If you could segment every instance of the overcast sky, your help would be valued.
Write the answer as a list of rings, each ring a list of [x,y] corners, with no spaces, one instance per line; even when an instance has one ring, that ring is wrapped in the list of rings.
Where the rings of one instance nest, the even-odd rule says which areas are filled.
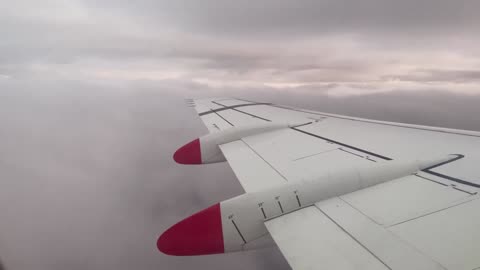
[[[4,80],[29,77],[54,79],[123,80],[148,79],[158,81],[193,82],[208,87],[272,87],[279,88],[303,86],[313,90],[326,91],[332,95],[341,95],[398,90],[443,90],[473,94],[477,92],[480,79],[480,26],[480,2],[472,0],[455,1],[443,0],[392,1],[378,0],[349,1],[339,0],[304,1],[272,0],[251,2],[214,0],[198,1],[166,1],[162,0],[136,1],[97,1],[61,0],[29,1],[18,0],[0,2],[0,30],[3,35],[0,45],[0,78]]]
[[[480,1],[415,0],[398,1],[372,0],[363,1],[323,0],[301,1],[272,0],[256,2],[207,0],[199,1],[82,1],[78,0],[12,1],[0,0],[0,184],[0,257],[6,269],[38,270],[81,269],[290,269],[277,249],[217,256],[186,258],[171,257],[157,252],[155,244],[158,235],[178,220],[212,204],[244,192],[227,164],[189,167],[175,164],[170,157],[176,148],[207,131],[191,109],[185,106],[184,97],[235,96],[370,118],[464,129],[480,130],[480,37]]]

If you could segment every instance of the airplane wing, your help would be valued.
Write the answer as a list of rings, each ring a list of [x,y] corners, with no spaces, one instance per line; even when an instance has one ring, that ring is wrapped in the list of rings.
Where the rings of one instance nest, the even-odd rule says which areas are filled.
[[[259,125],[267,125],[268,129],[261,132],[245,132],[239,137],[218,143],[223,158],[227,161],[247,193],[252,194],[249,200],[257,200],[268,190],[303,182],[321,176],[330,176],[354,168],[366,168],[388,163],[397,160],[415,160],[423,156],[440,156],[456,154],[455,159],[433,165],[380,184],[346,193],[334,194],[326,199],[306,204],[304,195],[296,190],[292,196],[278,195],[272,204],[258,203],[261,228],[253,233],[248,224],[253,218],[245,218],[230,209],[231,201],[222,204],[222,217],[224,252],[235,250],[229,246],[239,244],[243,250],[250,249],[251,244],[266,235],[271,236],[293,269],[476,269],[480,267],[480,204],[478,192],[480,185],[480,132],[468,131],[379,121],[306,110],[273,104],[229,98],[212,98],[191,101],[199,116],[211,134]],[[268,125],[279,124],[276,128]]]

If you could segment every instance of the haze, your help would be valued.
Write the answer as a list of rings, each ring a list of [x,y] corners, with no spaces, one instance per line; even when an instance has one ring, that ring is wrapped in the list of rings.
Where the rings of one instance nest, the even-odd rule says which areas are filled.
[[[376,119],[475,130],[480,130],[480,48],[479,44],[480,2],[431,0],[407,1],[258,1],[253,5],[243,1],[0,1],[0,207],[0,256],[4,269],[205,269],[290,269],[277,248],[252,252],[202,257],[170,257],[158,252],[155,243],[159,234],[180,219],[214,203],[242,193],[242,189],[227,164],[189,167],[175,164],[171,156],[179,146],[207,132],[193,110],[185,105],[184,98],[211,96],[232,96]]]

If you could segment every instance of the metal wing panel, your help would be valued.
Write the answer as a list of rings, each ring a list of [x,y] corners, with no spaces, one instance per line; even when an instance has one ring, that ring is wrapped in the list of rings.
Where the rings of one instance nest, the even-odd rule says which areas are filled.
[[[261,157],[290,181],[296,181],[304,179],[318,178],[331,172],[341,170],[346,168],[368,166],[372,161],[358,157],[354,150],[349,149],[312,136],[307,136],[292,129],[285,129],[280,131],[243,138],[243,141],[258,153]]]
[[[380,226],[337,197],[289,214],[265,222],[266,227],[293,269],[433,269],[445,269],[442,265],[424,254],[386,229]]]
[[[222,119],[221,115],[213,113],[214,114],[210,114],[201,116],[201,118],[205,125],[209,131],[209,133],[214,133],[231,127],[231,124],[223,119]]]
[[[194,106],[197,113],[211,134],[234,126],[243,126],[266,121],[264,119],[250,115],[239,110],[251,106],[261,106],[269,103],[259,103],[251,101],[229,98],[225,98],[217,97],[219,98],[196,99],[191,101]]]
[[[228,121],[232,126],[240,127],[238,126],[256,125],[255,124],[265,123],[266,122],[258,118],[250,116],[251,115],[243,114],[238,112],[233,109],[228,109],[230,110],[218,111],[217,114],[221,116],[224,121]]]
[[[200,118],[210,133],[218,132],[227,128],[231,127],[230,123],[221,117],[216,111],[217,110],[223,108],[223,106],[210,102],[215,99],[197,99],[192,101],[194,105],[194,107]]]
[[[384,226],[389,226],[422,216],[429,213],[435,212],[471,199],[471,194],[460,190],[412,175],[412,176],[394,180],[366,189],[341,196],[343,200],[353,206],[378,224]]]
[[[366,249],[347,234],[331,220],[314,206],[311,206],[278,218],[265,222],[266,227],[293,269],[389,269]]]
[[[433,213],[429,215],[387,228],[391,231],[398,237],[403,239],[440,263],[449,269],[478,269],[480,266],[480,258],[479,254],[480,246],[480,235],[479,231],[480,225],[480,201],[477,196],[474,200]]]
[[[366,249],[391,269],[445,269],[442,265],[423,254],[413,246],[400,239],[386,229],[371,220],[352,207],[340,198],[334,198],[329,200],[320,202],[315,204],[318,209],[327,216],[340,227],[349,235],[357,241]]]
[[[253,192],[270,188],[286,183],[288,181],[276,171],[257,154],[241,140],[232,142],[220,146],[223,153],[228,160],[230,165],[242,186],[246,192]]]
[[[364,157],[378,157],[385,160],[400,158],[410,158],[426,154],[435,154],[442,155],[446,153],[459,153],[465,155],[465,158],[451,164],[436,168],[432,171],[471,183],[478,188],[480,187],[480,167],[474,165],[480,161],[480,139],[480,132],[459,130],[397,123],[387,122],[306,111],[278,106],[271,105],[269,106],[247,107],[241,109],[246,113],[252,114],[273,121],[281,121],[285,119],[285,115],[306,121],[315,117],[324,117],[314,124],[297,128],[296,130],[308,136],[317,136],[317,138],[324,138],[355,147],[360,149]],[[457,181],[460,185],[464,183]]]

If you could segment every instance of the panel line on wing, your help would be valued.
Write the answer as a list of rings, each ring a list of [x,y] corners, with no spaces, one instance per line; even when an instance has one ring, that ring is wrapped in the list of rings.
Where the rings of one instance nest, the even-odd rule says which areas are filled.
[[[445,186],[450,186],[446,184],[438,181],[436,181],[432,179],[422,176],[418,174],[416,174],[414,175],[425,180],[433,182],[437,184],[439,184]]]
[[[257,116],[243,111],[237,110],[239,109],[232,108],[232,110],[248,115],[253,117],[256,118],[269,122],[271,122],[271,120]]]
[[[476,192],[471,192],[464,190],[452,185],[451,187],[456,190],[472,195],[476,195],[478,193]]]
[[[216,111],[213,111],[211,108],[212,113],[213,112],[222,119],[226,122],[232,126],[234,126],[232,123],[222,116]]]
[[[243,106],[238,105],[236,106],[227,106],[218,102],[214,101],[211,102],[217,105],[223,106],[225,107],[221,109],[231,109],[238,112],[251,116],[255,118],[257,118],[266,121],[271,122],[271,120],[254,115],[240,110],[236,109],[236,107],[245,107]],[[267,103],[257,103],[255,104],[248,104],[251,105],[270,105]],[[242,104],[245,105],[247,104]]]
[[[309,155],[300,157],[298,158],[293,159],[292,161],[296,161],[301,160],[307,158],[313,157],[318,155],[330,152],[337,150],[339,148],[335,148],[331,149],[323,151]]]
[[[480,197],[476,196],[475,196],[471,195],[473,196],[468,196],[461,199],[455,203],[452,204],[446,207],[433,211],[408,219],[392,224],[389,225],[388,228],[396,226],[407,222],[421,218],[427,216],[452,208],[465,204],[474,200],[476,200]]]
[[[343,195],[338,197],[340,200],[364,216],[374,223],[379,225],[382,226],[382,224],[381,224],[376,221],[371,217],[349,202],[343,198]]]
[[[197,114],[200,116],[201,116],[209,114],[220,111],[228,110],[229,109],[233,109],[239,107],[251,106],[260,105],[268,105],[272,103],[253,103],[243,104],[228,106],[218,103],[217,103],[214,101],[212,101],[212,103],[223,106],[223,108],[213,109],[203,112]]]
[[[472,186],[480,189],[480,185],[478,184],[467,181],[454,177],[440,173],[432,171],[432,169],[436,168],[449,163],[456,161],[465,157],[464,155],[460,154],[455,154],[458,156],[455,158],[428,168],[424,169],[423,172],[428,173],[432,175],[459,183],[466,185]]]
[[[288,107],[280,105],[272,104],[264,104],[269,106],[287,110],[300,112],[308,114],[318,115],[321,116],[347,120],[382,125],[398,127],[410,129],[422,130],[435,132],[451,134],[467,136],[474,137],[480,137],[480,135],[457,132],[446,130],[438,130],[439,127],[431,129],[419,127],[412,124],[401,124],[389,123],[383,122],[379,120],[374,120],[362,119],[351,117],[346,116],[344,117],[337,115],[328,114],[324,113],[314,112],[293,108]]]
[[[248,148],[249,148],[259,157],[268,165],[276,172],[287,182],[288,182],[288,179],[271,164],[266,160],[253,148],[245,141],[244,140],[240,140],[243,141]]]
[[[455,161],[461,159],[465,157],[465,156],[461,154],[457,154],[456,153],[457,157],[434,165],[424,169],[424,171],[430,170],[441,166]]]
[[[364,156],[351,152],[344,149],[340,147],[340,148],[337,149],[346,153],[348,153],[354,155],[358,157],[364,158]]]
[[[454,189],[471,195],[475,195],[479,192],[470,192],[470,191],[459,188],[454,184],[446,184],[442,182],[434,180],[430,178],[420,175],[418,173],[414,175],[425,180],[433,182],[437,184],[442,185],[448,187],[450,187]]]
[[[375,258],[380,262],[386,267],[391,270],[393,269],[390,267],[381,259],[373,252],[363,244],[349,232],[346,230],[338,223],[328,215],[321,209],[315,204],[313,205],[323,214],[332,222],[339,228],[356,242],[368,252]]]
[[[457,178],[443,174],[429,170],[424,170],[424,172],[440,177],[448,180],[456,182],[462,184],[478,188],[480,188],[480,185],[478,184],[467,181]]]
[[[356,147],[349,145],[330,139],[302,130],[294,127],[290,128],[292,129],[305,134],[308,135],[322,139],[326,141],[340,145],[357,151],[373,156],[386,160],[391,160],[393,159],[379,154],[378,154]]]

